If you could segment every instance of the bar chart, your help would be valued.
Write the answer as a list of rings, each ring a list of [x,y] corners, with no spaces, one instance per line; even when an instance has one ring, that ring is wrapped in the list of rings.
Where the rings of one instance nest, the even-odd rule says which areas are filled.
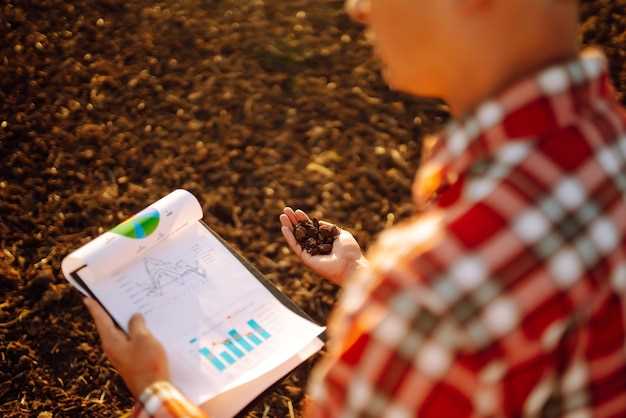
[[[224,372],[230,366],[235,365],[239,359],[243,359],[247,354],[255,350],[255,348],[263,344],[263,341],[271,338],[271,334],[254,319],[247,320],[248,331],[240,333],[237,329],[233,328],[227,331],[228,338],[215,345],[210,348],[205,346],[198,348],[197,351],[217,372]],[[193,338],[189,342],[195,345],[199,343],[198,338]]]

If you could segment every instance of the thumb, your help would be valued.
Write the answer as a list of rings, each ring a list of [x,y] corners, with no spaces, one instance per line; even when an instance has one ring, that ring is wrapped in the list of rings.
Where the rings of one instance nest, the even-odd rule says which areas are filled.
[[[104,344],[111,346],[116,346],[121,344],[126,338],[122,331],[117,328],[109,316],[99,304],[90,298],[85,298],[84,302],[94,320],[98,332]]]
[[[138,336],[148,335],[150,334],[146,326],[144,316],[136,312],[129,321],[128,330],[129,328],[129,336],[131,339]]]

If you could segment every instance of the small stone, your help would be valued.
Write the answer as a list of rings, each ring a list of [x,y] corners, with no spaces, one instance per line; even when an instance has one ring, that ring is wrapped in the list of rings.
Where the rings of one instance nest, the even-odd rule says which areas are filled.
[[[193,131],[197,131],[202,129],[203,125],[204,124],[200,121],[196,119],[194,119],[188,122],[188,128]]]
[[[194,91],[187,96],[187,99],[193,102],[198,100],[202,97],[203,93],[199,91]]]
[[[332,244],[321,244],[318,246],[320,254],[322,254],[326,255],[331,253],[332,251]]]
[[[297,224],[294,229],[294,237],[295,237],[297,241],[302,241],[306,236],[307,235],[306,230],[301,224]]]
[[[76,133],[78,137],[83,138],[100,138],[105,134],[105,129],[103,125],[87,123],[80,126],[76,129]]]
[[[70,114],[71,113],[69,109],[65,107],[61,107],[58,112],[57,115],[60,119],[66,119]]]
[[[8,126],[8,122],[6,121],[2,121],[2,123],[0,125],[1,128],[7,128]]]
[[[102,27],[106,24],[105,23],[104,19],[100,18],[98,20],[97,18],[96,24],[98,27]]]
[[[339,235],[339,231],[337,227],[333,225],[327,225],[325,224],[320,226],[319,231],[322,238],[333,238]]]
[[[34,299],[39,299],[47,289],[48,289],[54,278],[54,275],[51,268],[49,266],[45,266],[38,273],[26,286],[26,293]]]
[[[71,111],[75,111],[80,109],[81,107],[81,103],[76,100],[71,100],[68,102],[68,106]]]
[[[315,140],[320,138],[325,135],[327,131],[324,127],[320,126],[315,126],[308,131],[307,130],[307,135],[310,139]]]
[[[85,160],[89,160],[93,159],[95,155],[95,151],[92,149],[86,149],[80,153],[80,156]]]

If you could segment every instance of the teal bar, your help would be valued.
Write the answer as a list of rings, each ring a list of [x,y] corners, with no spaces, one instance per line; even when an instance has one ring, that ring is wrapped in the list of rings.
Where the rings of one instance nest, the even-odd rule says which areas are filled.
[[[264,329],[254,320],[250,320],[247,322],[250,327],[256,331],[265,339],[268,339],[272,336]]]
[[[229,351],[239,358],[240,358],[244,357],[244,353],[238,348],[235,346],[231,340],[227,340],[223,343]]]
[[[216,357],[214,356],[208,348],[204,347],[199,350],[200,354],[204,356],[207,360],[209,360],[216,369],[221,372],[226,368],[224,364]]]
[[[235,359],[227,352],[221,352],[220,354],[221,358],[231,365],[235,363]]]
[[[250,333],[246,335],[255,345],[259,346],[262,342],[255,334],[251,333]]]
[[[233,339],[247,351],[249,352],[253,350],[253,347],[238,333],[235,329],[231,329],[228,333]]]

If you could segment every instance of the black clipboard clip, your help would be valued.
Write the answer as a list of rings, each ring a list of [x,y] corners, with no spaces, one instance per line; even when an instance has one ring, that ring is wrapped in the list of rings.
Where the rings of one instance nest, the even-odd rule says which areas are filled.
[[[115,325],[126,334],[124,330],[117,321],[107,309],[104,305],[87,285],[85,281],[79,276],[78,272],[83,269],[87,267],[87,265],[84,265],[79,268],[71,272],[70,275],[76,282],[84,292],[88,294],[90,298],[91,298],[97,302],[112,320]]]

